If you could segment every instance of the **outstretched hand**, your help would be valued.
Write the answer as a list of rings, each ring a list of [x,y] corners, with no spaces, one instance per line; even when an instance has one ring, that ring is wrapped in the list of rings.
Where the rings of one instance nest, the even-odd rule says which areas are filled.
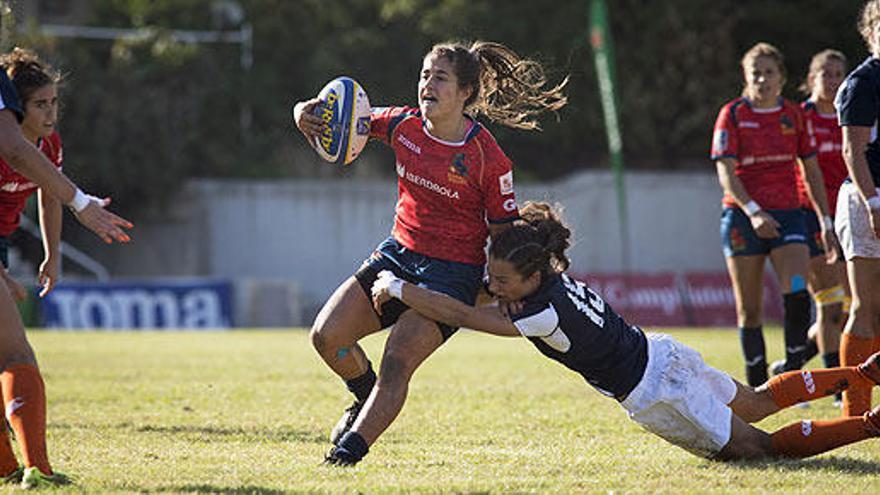
[[[90,197],[90,203],[82,210],[73,214],[82,225],[91,230],[106,243],[111,244],[114,240],[117,242],[128,243],[131,239],[122,229],[124,228],[129,229],[133,228],[133,224],[127,220],[105,209],[105,206],[110,205],[110,198],[104,198]]]

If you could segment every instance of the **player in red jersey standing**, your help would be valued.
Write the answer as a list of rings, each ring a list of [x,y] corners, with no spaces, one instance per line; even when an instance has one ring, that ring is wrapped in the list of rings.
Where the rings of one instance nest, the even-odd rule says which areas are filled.
[[[374,108],[370,134],[394,149],[398,179],[398,199],[393,233],[327,301],[310,330],[313,345],[331,369],[343,379],[356,399],[330,434],[333,447],[325,462],[344,465],[356,464],[398,415],[404,403],[412,373],[458,329],[429,320],[398,301],[389,301],[379,315],[371,306],[370,291],[379,271],[389,270],[402,279],[443,293],[472,305],[481,286],[487,237],[506,229],[517,216],[511,164],[488,130],[473,117],[479,113],[500,124],[523,129],[536,129],[535,116],[543,111],[560,109],[565,103],[561,85],[546,91],[542,66],[524,59],[502,44],[478,41],[469,47],[450,43],[436,45],[424,58],[418,85],[418,108],[402,107]],[[357,343],[361,338],[390,326],[378,378],[363,350]],[[295,123],[309,141],[320,133],[323,122],[311,114],[318,101],[314,99],[296,104],[294,111]]]
[[[746,365],[746,375],[749,386],[758,386],[767,380],[767,365],[761,320],[764,264],[769,255],[784,296],[785,370],[801,368],[810,318],[810,302],[806,287],[809,256],[806,241],[804,218],[799,206],[795,181],[795,165],[801,165],[806,179],[807,192],[822,223],[822,243],[829,256],[837,255],[837,247],[821,173],[815,157],[816,145],[811,126],[798,106],[780,96],[786,76],[782,53],[772,45],[761,42],[749,50],[742,59],[745,84],[743,96],[723,106],[716,121],[711,154],[724,192],[721,232],[723,247],[736,301],[737,317]]]
[[[22,132],[25,138],[41,150],[58,169],[62,169],[63,155],[61,139],[55,128],[58,112],[58,99],[57,86],[61,75],[41,63],[33,52],[17,48],[0,58],[0,66],[4,66],[24,104],[24,119],[22,123]],[[47,294],[58,281],[60,257],[59,250],[62,220],[61,203],[51,195],[43,193],[36,184],[17,172],[4,160],[0,159],[0,260],[5,268],[9,267],[8,253],[9,237],[19,226],[21,213],[25,207],[27,200],[34,192],[38,192],[38,207],[44,252],[44,259],[40,266],[38,280],[42,288],[40,296]],[[10,289],[17,300],[22,300],[26,295],[24,287],[3,272]]]
[[[0,482],[21,481],[22,486],[28,488],[59,485],[69,481],[66,477],[53,471],[49,462],[46,444],[46,403],[45,386],[32,349],[29,343],[19,314],[6,284],[0,284],[0,386],[7,419],[15,433],[20,447],[23,464],[20,468],[5,429],[0,427]],[[7,73],[8,67],[0,72],[0,155],[13,169],[38,185],[44,193],[51,195],[67,205],[73,210],[77,220],[107,242],[129,242],[129,236],[121,229],[132,227],[131,223],[104,209],[109,200],[97,198],[84,193],[62,174],[52,162],[26,139],[19,124],[23,122],[24,114],[22,107],[28,108],[30,101],[21,102],[16,90]]]
[[[821,227],[798,168],[797,183],[800,206],[804,212],[807,231],[807,242],[810,254],[808,286],[815,303],[816,320],[809,330],[804,362],[821,352],[824,365],[829,368],[837,367],[840,363],[838,350],[841,330],[848,307],[848,298],[846,276],[842,256],[833,264],[827,264],[825,252],[821,245]],[[817,157],[824,181],[830,213],[833,215],[839,189],[848,174],[842,153],[842,134],[839,126],[833,100],[846,72],[846,57],[840,51],[828,49],[815,54],[812,58],[806,80],[801,88],[809,97],[801,106],[806,118],[812,125],[817,144]],[[784,361],[776,361],[770,368],[775,375],[784,371]]]

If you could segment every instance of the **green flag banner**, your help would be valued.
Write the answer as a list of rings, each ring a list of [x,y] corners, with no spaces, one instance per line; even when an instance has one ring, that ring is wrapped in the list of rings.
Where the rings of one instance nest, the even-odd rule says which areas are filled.
[[[615,75],[613,49],[608,22],[607,8],[604,0],[593,0],[591,5],[590,24],[590,43],[593,49],[607,136],[612,169],[615,179],[615,185],[618,199],[619,225],[621,242],[622,266],[624,271],[630,271],[630,250],[627,205],[623,172],[622,142],[618,116],[618,108],[615,90]]]

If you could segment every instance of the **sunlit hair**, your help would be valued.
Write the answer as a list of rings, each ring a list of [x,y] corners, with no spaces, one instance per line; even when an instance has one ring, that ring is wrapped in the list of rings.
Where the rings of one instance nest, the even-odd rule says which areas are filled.
[[[561,221],[561,206],[554,207],[544,202],[526,202],[520,210],[520,219],[513,226],[497,235],[490,246],[489,254],[493,259],[506,261],[512,264],[516,272],[525,279],[537,271],[543,275],[560,273],[568,269],[571,263],[565,252],[570,245],[571,232]]]
[[[806,79],[798,89],[805,94],[809,96],[813,93],[813,89],[816,77],[828,61],[837,61],[841,63],[845,73],[847,66],[847,60],[845,55],[840,51],[832,49],[825,49],[812,57]]]
[[[870,0],[863,7],[858,25],[858,29],[862,37],[866,43],[871,53],[876,56],[880,55],[880,29],[877,28],[880,26],[880,0]]]
[[[547,81],[543,68],[539,62],[522,58],[514,51],[500,43],[477,41],[468,46],[455,42],[448,42],[435,45],[427,55],[446,59],[452,64],[460,89],[471,88],[471,94],[465,102],[465,110],[477,115],[482,114],[490,120],[508,127],[531,130],[540,128],[535,118],[544,111],[558,111],[568,102],[562,91],[567,83],[568,77],[552,89],[543,89]]]
[[[781,75],[783,85],[787,78],[787,72],[784,61],[784,57],[781,51],[771,44],[764,42],[759,42],[747,51],[743,56],[741,60],[741,66],[745,83],[742,94],[744,96],[748,96],[747,92],[749,85],[749,78],[748,67],[753,64],[756,59],[760,57],[767,57],[774,61]]]
[[[17,47],[8,53],[0,55],[0,67],[5,71],[15,87],[22,101],[27,101],[34,92],[49,84],[58,84],[61,80],[61,75],[47,64],[41,61],[35,52]]]

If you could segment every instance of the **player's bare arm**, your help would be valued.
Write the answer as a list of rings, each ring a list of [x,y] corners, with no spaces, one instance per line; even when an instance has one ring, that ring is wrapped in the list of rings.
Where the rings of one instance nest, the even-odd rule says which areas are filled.
[[[839,250],[829,206],[827,202],[827,196],[822,173],[816,155],[808,158],[798,160],[807,194],[820,221],[822,240],[827,263],[836,263]]]
[[[121,229],[134,227],[130,222],[104,209],[109,202],[107,198],[102,199],[87,195],[81,191],[48,160],[48,158],[22,136],[20,126],[10,110],[0,110],[0,151],[14,169],[40,186],[43,190],[74,208],[74,213],[78,221],[91,230],[107,243],[118,242],[128,242],[131,238]]]
[[[732,158],[722,158],[716,161],[716,168],[720,184],[723,190],[736,201],[739,206],[748,216],[757,235],[762,238],[774,238],[780,235],[778,230],[780,226],[774,218],[755,204],[752,200],[741,181],[735,174],[736,161]]]
[[[509,318],[505,316],[497,306],[484,306],[475,308],[444,294],[429,290],[404,281],[396,277],[388,271],[382,271],[372,287],[374,307],[379,311],[382,304],[393,297],[397,297],[410,307],[429,319],[445,323],[450,326],[463,327],[496,335],[513,337],[521,335]]]

